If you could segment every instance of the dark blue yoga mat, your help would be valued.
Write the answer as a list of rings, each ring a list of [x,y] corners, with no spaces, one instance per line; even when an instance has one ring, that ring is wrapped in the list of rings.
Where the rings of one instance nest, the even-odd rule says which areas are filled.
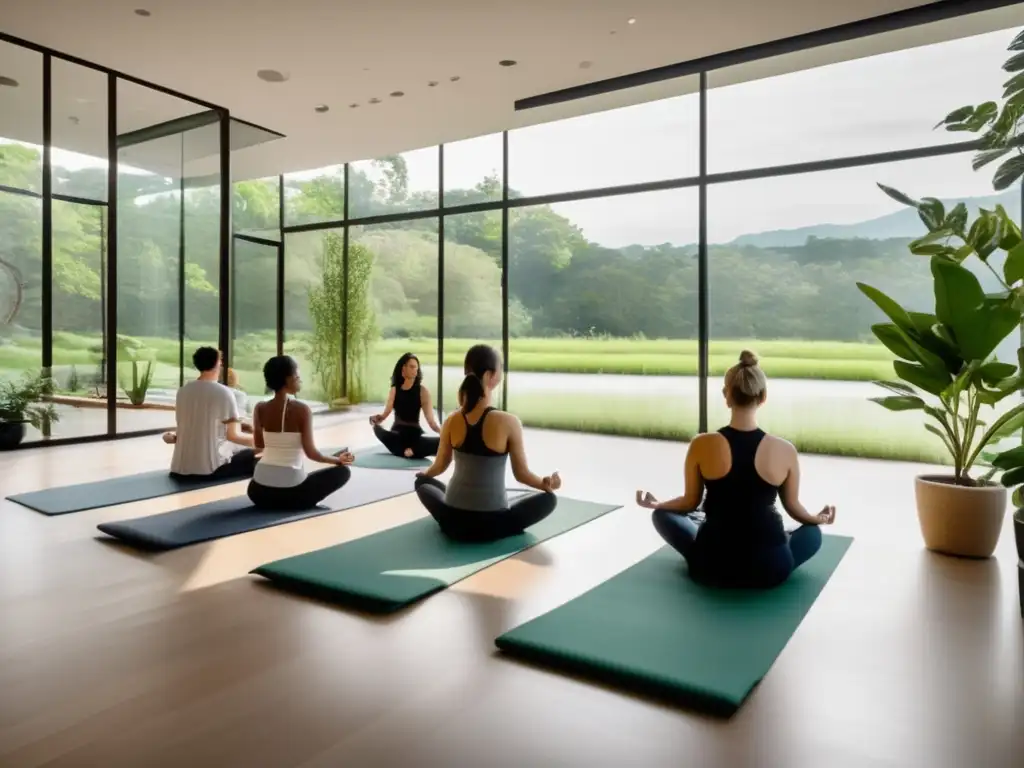
[[[239,478],[194,480],[182,481],[173,479],[167,470],[156,470],[127,476],[12,495],[7,499],[46,515],[53,516],[160,497],[239,481]]]
[[[246,496],[241,496],[150,516],[97,525],[100,531],[134,547],[151,551],[165,551],[357,507],[413,492],[412,476],[385,470],[356,470],[347,484],[317,507],[295,511],[273,511],[255,508]]]

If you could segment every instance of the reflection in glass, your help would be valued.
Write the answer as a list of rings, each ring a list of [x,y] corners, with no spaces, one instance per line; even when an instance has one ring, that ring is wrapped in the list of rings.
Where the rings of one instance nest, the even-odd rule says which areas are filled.
[[[262,369],[266,361],[277,354],[277,269],[278,247],[251,242],[236,237],[234,241],[233,257],[232,356],[231,368],[237,379],[229,378],[229,383],[247,393],[252,405],[265,391]]]
[[[286,174],[284,178],[285,192],[285,226],[292,226],[304,224],[337,221],[344,219],[344,165],[337,165],[315,170]]]

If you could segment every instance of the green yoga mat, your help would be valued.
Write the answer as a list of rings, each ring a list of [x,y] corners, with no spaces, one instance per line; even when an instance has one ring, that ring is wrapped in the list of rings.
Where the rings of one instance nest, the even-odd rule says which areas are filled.
[[[371,469],[381,469],[414,470],[429,467],[432,463],[431,459],[419,458],[407,458],[395,456],[385,449],[372,448],[356,451],[353,466]]]
[[[391,613],[444,589],[473,574],[539,543],[564,533],[616,509],[619,505],[600,504],[561,497],[553,514],[519,535],[488,543],[456,542],[445,536],[430,516],[350,542],[263,565],[251,571],[287,589],[373,613]]]
[[[845,554],[853,539],[826,535],[820,552],[797,570],[786,583],[772,590],[725,590],[700,586],[687,577],[684,560],[668,546],[604,583],[564,605],[500,636],[495,643],[502,651],[531,662],[672,699],[714,714],[730,715],[737,710],[757,683],[764,677],[798,627]]]

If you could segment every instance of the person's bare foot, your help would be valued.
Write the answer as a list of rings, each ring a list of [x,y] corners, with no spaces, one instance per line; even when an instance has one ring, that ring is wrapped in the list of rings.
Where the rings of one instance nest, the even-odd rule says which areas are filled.
[[[404,456],[407,458],[412,458],[413,456],[413,449],[409,448],[406,448],[404,452]]]

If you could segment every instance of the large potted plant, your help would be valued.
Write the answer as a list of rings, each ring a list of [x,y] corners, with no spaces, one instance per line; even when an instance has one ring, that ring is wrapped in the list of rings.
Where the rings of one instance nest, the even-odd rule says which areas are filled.
[[[920,475],[915,482],[918,517],[927,548],[949,555],[988,558],[995,549],[1005,517],[1007,489],[992,480],[993,470],[975,479],[971,470],[983,460],[982,452],[1024,426],[1024,403],[999,412],[995,407],[1021,388],[1017,365],[996,360],[992,355],[999,344],[1020,325],[1020,315],[1014,294],[986,295],[977,278],[959,262],[977,250],[978,222],[968,228],[966,209],[959,205],[948,214],[938,201],[923,201],[936,228],[951,233],[941,238],[930,236],[914,242],[912,251],[930,253],[935,302],[933,312],[909,311],[877,289],[859,282],[857,287],[880,308],[891,321],[871,328],[878,339],[895,355],[894,370],[900,382],[875,382],[890,394],[873,400],[891,411],[921,410],[927,420],[925,428],[940,438],[948,451],[953,469],[952,475]],[[957,231],[966,244],[957,247],[949,242]]]
[[[1003,83],[1004,91],[1000,100],[964,106],[950,112],[937,126],[951,132],[967,132],[979,134],[979,146],[972,163],[975,170],[999,161],[993,176],[993,186],[997,191],[1010,188],[1024,177],[1024,32],[1020,32],[1007,47],[1010,54],[1002,68],[1010,77]],[[1013,518],[1018,559],[1021,611],[1024,616],[1024,500],[1021,489],[1024,479],[1024,453],[1015,448],[1000,455],[996,462],[1003,471],[1002,481],[1005,486],[1014,488],[1013,503],[1017,510]],[[1006,278],[1019,295],[1024,295],[1024,287],[1018,281],[1024,278],[1024,245],[1019,245],[1010,254],[1018,264],[1012,275],[1015,279]]]
[[[19,446],[25,437],[27,423],[43,432],[46,426],[59,420],[58,413],[52,403],[43,402],[43,398],[53,393],[53,382],[49,377],[27,375],[20,381],[0,381],[0,450],[11,450]]]

